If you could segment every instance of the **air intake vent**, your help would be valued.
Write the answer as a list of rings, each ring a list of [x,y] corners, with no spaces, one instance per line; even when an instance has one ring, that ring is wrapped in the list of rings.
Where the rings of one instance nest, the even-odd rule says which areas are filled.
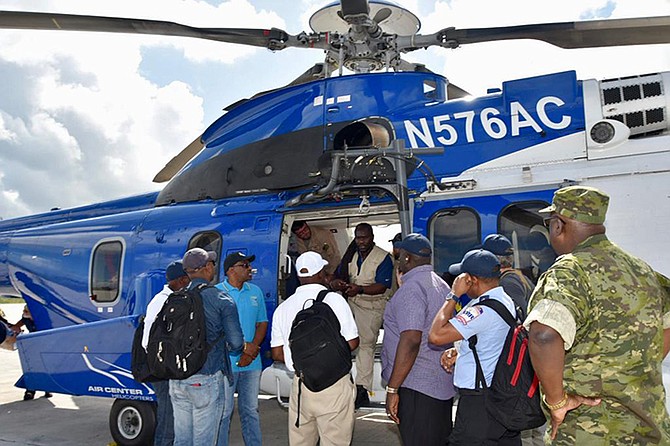
[[[631,129],[631,137],[640,136],[657,133],[668,128],[668,112],[664,95],[666,93],[662,77],[658,74],[641,75],[615,79],[610,79],[600,82],[601,94],[601,102],[603,109],[603,117],[620,121]]]

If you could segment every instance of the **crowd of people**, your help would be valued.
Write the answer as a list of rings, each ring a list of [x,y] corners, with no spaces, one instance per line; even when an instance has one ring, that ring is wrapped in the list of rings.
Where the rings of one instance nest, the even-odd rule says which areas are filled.
[[[288,421],[289,445],[349,445],[352,439],[356,409],[368,404],[374,378],[386,385],[386,414],[397,426],[404,445],[619,445],[670,444],[670,419],[666,410],[660,363],[670,349],[670,280],[608,240],[604,224],[610,197],[591,187],[572,186],[557,190],[550,206],[541,210],[553,249],[559,256],[535,284],[514,266],[514,245],[502,234],[491,234],[448,269],[449,284],[433,268],[431,242],[421,234],[394,237],[392,254],[375,245],[373,228],[365,222],[356,226],[352,242],[342,257],[332,233],[297,220],[292,227],[298,252],[294,263],[299,286],[274,312],[270,338],[272,359],[295,371],[290,337],[296,316],[319,296],[337,318],[336,329],[355,358],[355,379],[348,373],[323,390],[313,391],[301,384],[304,377],[296,373],[290,395]],[[246,446],[262,444],[258,399],[262,367],[260,352],[269,327],[263,290],[251,282],[255,255],[234,251],[223,260],[224,281],[210,287],[217,271],[217,253],[194,247],[166,268],[166,286],[147,304],[143,345],[146,349],[150,328],[171,292],[199,288],[203,305],[209,349],[206,362],[198,372],[188,378],[154,382],[158,408],[154,445],[228,445],[235,393],[244,442]],[[528,350],[539,384],[547,425],[525,431],[510,430],[487,411],[487,393],[510,327],[485,301],[495,301],[526,327],[529,337]],[[381,377],[373,377],[375,345],[383,325]],[[31,329],[29,311],[11,330]],[[26,399],[34,397],[34,391],[26,390]],[[454,422],[451,412],[457,400]]]
[[[364,224],[356,226],[354,255],[345,256],[339,267],[325,275],[319,262],[300,269],[304,254],[296,261],[303,286],[274,312],[272,344],[285,354],[272,354],[276,361],[290,362],[286,355],[287,329],[298,304],[303,304],[318,290],[328,286],[342,295],[329,294],[342,328],[342,336],[358,345],[355,399],[350,384],[330,389],[321,404],[314,403],[321,395],[311,394],[309,409],[292,404],[289,413],[289,430],[295,417],[311,420],[303,434],[290,435],[290,444],[348,445],[351,441],[352,397],[358,405],[370,389],[370,345],[383,322],[382,381],[386,386],[386,412],[397,425],[404,445],[523,445],[546,444],[567,445],[670,444],[670,419],[666,411],[660,364],[670,349],[670,280],[607,240],[604,223],[610,197],[591,187],[571,186],[556,191],[551,206],[541,210],[552,247],[559,256],[552,265],[544,265],[537,285],[514,267],[514,246],[501,234],[489,234],[480,247],[467,252],[461,262],[451,265],[448,272],[453,281],[449,286],[431,266],[432,250],[429,240],[417,233],[394,241],[393,257],[374,246],[372,228]],[[486,394],[511,327],[485,301],[495,301],[525,325],[529,335],[528,349],[539,383],[547,425],[519,432],[509,429],[488,411]],[[459,397],[453,426],[451,413],[455,397]],[[327,403],[337,398],[338,406]],[[333,423],[340,428],[333,434]],[[386,267],[391,263],[391,278]]]

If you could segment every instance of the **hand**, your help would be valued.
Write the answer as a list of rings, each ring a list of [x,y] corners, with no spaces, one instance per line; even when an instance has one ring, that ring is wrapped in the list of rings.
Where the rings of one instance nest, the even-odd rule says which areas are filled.
[[[355,284],[347,284],[346,286],[345,293],[348,297],[352,297],[357,295],[358,293],[359,295],[360,286]]]
[[[462,273],[458,276],[457,276],[452,285],[452,292],[457,296],[461,296],[469,291],[472,285],[473,280],[471,276],[467,273]]]
[[[249,365],[253,362],[254,358],[253,358],[245,353],[243,353],[238,360],[236,365],[239,367],[245,367]]]
[[[553,410],[550,411],[551,419],[551,437],[552,441],[556,437],[558,428],[563,422],[567,412],[576,408],[583,404],[590,406],[594,406],[600,404],[601,400],[600,398],[588,398],[577,395],[570,395],[569,393],[567,402],[565,406],[559,409]]]
[[[442,366],[448,373],[452,373],[458,354],[456,348],[450,348],[443,352],[440,358],[440,362]]]
[[[347,283],[341,279],[333,279],[329,284],[331,288],[335,291],[342,291],[347,287]]]
[[[398,416],[399,396],[397,393],[393,394],[387,392],[386,397],[386,412],[388,417],[397,424],[400,424],[400,420]]]
[[[258,355],[260,351],[260,346],[249,342],[250,343],[245,343],[243,351],[243,354],[250,356],[253,361]]]

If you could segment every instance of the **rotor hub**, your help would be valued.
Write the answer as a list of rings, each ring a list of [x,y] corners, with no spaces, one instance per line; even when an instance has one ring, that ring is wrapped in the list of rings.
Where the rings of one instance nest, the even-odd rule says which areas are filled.
[[[420,21],[417,16],[408,10],[387,0],[370,0],[369,3],[370,10],[369,17],[376,21],[382,27],[384,34],[395,34],[399,36],[410,36],[416,34],[419,30],[421,26]],[[309,20],[310,26],[315,33],[336,31],[342,33],[347,33],[353,23],[349,22],[342,17],[340,13],[340,2],[337,1],[322,8],[314,13]],[[347,19],[352,20],[351,15]]]

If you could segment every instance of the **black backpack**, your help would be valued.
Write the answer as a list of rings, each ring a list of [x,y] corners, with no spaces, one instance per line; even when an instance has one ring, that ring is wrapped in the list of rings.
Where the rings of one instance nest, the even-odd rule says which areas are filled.
[[[142,339],[145,326],[145,315],[140,316],[140,317],[138,326],[135,331],[133,339],[131,354],[131,371],[135,380],[139,382],[150,382],[158,380],[151,372],[147,361],[147,353],[142,344]]]
[[[322,290],[318,294],[312,305],[298,312],[292,324],[289,340],[289,344],[296,374],[310,391],[319,392],[331,386],[351,371],[352,362],[349,345],[340,332],[341,327],[337,317],[329,305],[323,302],[329,290]]]
[[[330,291],[322,290],[318,294],[312,305],[299,311],[294,319],[289,336],[289,345],[296,374],[299,378],[296,427],[299,427],[301,391],[303,382],[311,392],[319,392],[333,385],[343,377],[350,372],[352,364],[349,345],[340,332],[341,327],[337,317],[329,305],[323,302],[324,298]]]
[[[158,379],[185,379],[198,372],[206,361],[209,348],[206,338],[206,325],[201,293],[208,285],[201,284],[191,289],[176,291],[169,295],[151,328],[147,350],[147,358],[148,368],[151,374]]]
[[[519,320],[512,316],[503,304],[493,299],[488,299],[475,304],[493,309],[510,327],[509,331],[495,369],[491,384],[488,389],[475,346],[477,341],[476,335],[468,339],[476,364],[476,389],[486,389],[486,407],[489,414],[509,431],[520,431],[535,428],[541,426],[546,422],[546,418],[541,408],[539,389],[539,382],[532,366],[528,349],[528,333]]]

